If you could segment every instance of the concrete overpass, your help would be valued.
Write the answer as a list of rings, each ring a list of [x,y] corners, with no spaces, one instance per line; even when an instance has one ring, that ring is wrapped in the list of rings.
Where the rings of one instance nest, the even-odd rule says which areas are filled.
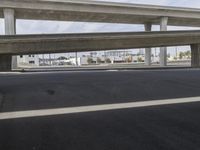
[[[15,17],[18,19],[25,19],[44,20],[67,21],[74,21],[93,22],[116,23],[141,24],[151,23],[153,24],[160,25],[161,17],[168,17],[168,25],[179,26],[191,26],[200,27],[200,9],[187,8],[175,7],[157,6],[151,5],[144,5],[125,3],[103,2],[94,1],[90,0],[32,0],[34,1],[26,0],[1,0],[0,7],[0,17],[4,17],[3,10],[7,8],[15,10]]]
[[[45,20],[68,21],[100,22],[109,23],[116,23],[139,24],[144,24],[145,28],[145,31],[151,31],[152,25],[160,25],[160,31],[167,31],[167,25],[200,27],[200,9],[199,9],[172,7],[133,4],[115,3],[101,2],[81,0],[36,0],[32,1],[26,0],[1,0],[0,5],[0,17],[5,17],[5,33],[8,35],[12,35],[16,33],[16,28],[15,23],[16,19],[24,19]],[[161,66],[165,66],[166,64],[167,49],[163,46],[160,53],[160,62]],[[151,49],[146,47],[146,64],[149,65],[151,64]],[[11,56],[0,56],[1,60],[11,61]],[[16,68],[16,57],[13,57],[13,68]]]
[[[91,33],[85,34],[87,33],[79,34],[60,34],[38,35],[26,35],[0,36],[0,55],[11,55],[36,54],[51,53],[74,52],[78,51],[80,52],[98,50],[111,50],[119,48],[120,49],[138,48],[155,47],[175,46],[186,45],[191,45],[192,53],[192,67],[200,67],[200,58],[199,60],[200,52],[200,31],[164,31],[160,32],[156,32],[132,32],[110,33]],[[7,68],[7,66],[2,66],[2,69]]]

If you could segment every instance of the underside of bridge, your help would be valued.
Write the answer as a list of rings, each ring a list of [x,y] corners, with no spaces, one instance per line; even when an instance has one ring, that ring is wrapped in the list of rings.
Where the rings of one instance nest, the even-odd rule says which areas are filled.
[[[14,2],[10,0],[2,0],[0,7],[0,17],[4,17],[5,21],[5,35],[16,35],[16,17],[23,19],[35,19],[54,20],[77,21],[98,22],[102,22],[113,23],[127,23],[131,24],[136,23],[136,24],[141,23],[145,25],[145,31],[150,31],[153,24],[160,25],[160,31],[167,31],[167,25],[180,25],[195,26],[199,25],[200,19],[199,14],[200,10],[196,9],[182,8],[165,7],[163,6],[139,5],[125,4],[120,3],[88,2],[74,1],[74,3],[70,1],[63,2],[47,1],[29,2],[22,0],[18,2]],[[17,68],[17,57],[6,54],[0,54],[0,71],[7,71]],[[191,45],[192,53],[192,67],[200,67],[200,59],[199,44],[194,44],[196,45]],[[160,50],[160,66],[167,66],[167,48],[163,46]],[[146,48],[145,53],[146,51],[145,62],[147,66],[151,65],[151,48]],[[96,10],[94,11],[93,7],[96,7]],[[70,10],[73,9],[74,11]]]

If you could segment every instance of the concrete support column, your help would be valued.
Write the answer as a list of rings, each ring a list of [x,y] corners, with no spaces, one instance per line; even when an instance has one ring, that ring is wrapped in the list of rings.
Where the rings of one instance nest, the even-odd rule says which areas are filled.
[[[5,34],[8,35],[15,35],[16,33],[16,24],[15,13],[13,9],[5,9],[3,10],[5,22]],[[2,55],[1,57],[3,62],[4,59],[7,62],[2,63],[4,64],[4,66],[2,69],[4,68],[5,71],[10,71],[12,69],[16,69],[17,67],[17,56],[13,56],[13,57],[10,55]],[[11,56],[13,58],[10,60]],[[5,67],[5,66],[7,66],[7,70]],[[12,61],[12,63],[10,62],[7,61],[11,61]],[[0,65],[1,67],[1,63]]]
[[[148,66],[152,65],[151,64],[151,48],[145,48],[145,64]],[[145,26],[145,31],[149,32],[150,31],[152,30],[152,24],[151,23],[147,23],[143,26]]]
[[[192,44],[191,47],[191,66],[194,68],[200,68],[200,44]]]
[[[161,47],[160,50],[160,65],[162,66],[166,66],[167,64],[167,48],[165,47]],[[168,17],[162,17],[160,23],[160,31],[167,31],[167,29]]]
[[[4,9],[4,13],[5,25],[5,34],[8,35],[12,35],[16,34],[16,24],[15,26],[16,22],[15,17],[15,13],[13,9]]]
[[[12,60],[12,56],[10,55],[0,55],[0,71],[11,71],[12,67],[11,69],[12,63],[11,65]]]

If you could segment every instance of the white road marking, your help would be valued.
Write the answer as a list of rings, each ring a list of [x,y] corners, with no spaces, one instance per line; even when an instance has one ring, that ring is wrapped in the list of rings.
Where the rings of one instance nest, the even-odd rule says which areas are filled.
[[[23,74],[21,72],[0,72],[0,75],[16,75]]]
[[[99,111],[114,110],[125,109],[134,108],[145,107],[156,106],[165,105],[180,104],[185,103],[200,102],[200,97],[191,97],[189,98],[168,99],[162,100],[147,101],[137,102],[123,103],[113,104],[95,105],[89,106],[71,107],[61,108],[51,109],[33,110],[24,111],[8,112],[0,113],[0,120],[9,119],[25,118],[36,117],[47,116],[60,115],[77,113],[94,112]]]
[[[116,69],[116,70],[111,69],[110,71],[110,69],[105,71],[110,72],[117,72],[120,71]]]

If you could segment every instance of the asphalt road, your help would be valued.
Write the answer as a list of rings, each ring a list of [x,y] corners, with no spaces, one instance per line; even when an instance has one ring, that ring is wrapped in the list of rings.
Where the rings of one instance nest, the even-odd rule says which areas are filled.
[[[53,150],[58,149],[81,150],[128,150],[132,149],[143,150],[175,150],[179,149],[184,150],[200,150],[200,102],[195,103],[181,104],[136,108],[95,112],[40,117],[0,120],[0,150]],[[94,105],[131,102],[168,99],[177,98],[196,97],[200,96],[200,70],[196,69],[186,69],[176,70],[172,70],[136,71],[105,71],[83,72],[37,73],[13,74],[8,75],[6,74],[0,74],[0,99],[1,103],[0,108],[1,113],[6,112],[40,109]]]
[[[105,71],[83,72],[69,72],[47,73],[29,73],[13,75],[0,75],[0,89],[1,105],[0,110],[1,112],[10,111],[23,110],[38,109],[51,108],[66,107],[79,106],[103,104],[140,101],[175,98],[189,97],[200,96],[200,70],[193,70],[188,69],[176,71],[174,70],[140,71]]]
[[[55,150],[59,149],[80,150],[128,150],[132,149],[141,150],[185,150],[199,150],[200,146],[200,104],[190,104],[158,107],[144,108],[125,110],[99,112],[78,114],[64,116],[47,117],[24,119],[9,120],[5,121],[0,121],[0,149],[5,150]]]

